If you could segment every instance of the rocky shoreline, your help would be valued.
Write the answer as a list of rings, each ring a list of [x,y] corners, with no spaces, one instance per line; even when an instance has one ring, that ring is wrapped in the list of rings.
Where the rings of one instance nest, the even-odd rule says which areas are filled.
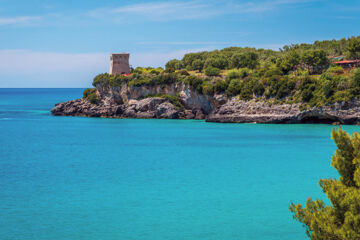
[[[354,124],[360,124],[360,100],[356,100],[349,102],[336,103],[332,105],[309,109],[301,110],[301,104],[269,104],[265,102],[252,100],[250,101],[242,101],[235,98],[228,98],[224,95],[216,95],[212,97],[200,94],[185,84],[174,84],[163,86],[153,86],[129,87],[125,83],[123,87],[105,88],[102,86],[96,86],[97,94],[101,101],[96,105],[90,103],[84,99],[79,99],[57,104],[51,111],[54,116],[79,116],[113,118],[146,118],[169,119],[204,119],[209,122],[232,123],[287,123],[291,124],[300,123]],[[156,94],[162,94],[177,95],[182,106],[176,106],[164,97],[147,97]]]

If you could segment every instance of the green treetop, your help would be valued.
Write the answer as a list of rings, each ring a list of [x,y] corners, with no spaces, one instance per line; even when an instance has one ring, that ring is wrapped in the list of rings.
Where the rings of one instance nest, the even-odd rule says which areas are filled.
[[[307,234],[311,240],[360,240],[360,134],[355,133],[351,136],[341,129],[332,131],[332,138],[335,142],[337,146],[335,153],[332,158],[331,164],[340,174],[340,179],[321,179],[318,183],[331,202],[331,206],[326,206],[322,200],[316,200],[308,199],[304,209],[301,204],[297,204],[291,203],[290,210],[294,214],[294,218],[304,224]]]

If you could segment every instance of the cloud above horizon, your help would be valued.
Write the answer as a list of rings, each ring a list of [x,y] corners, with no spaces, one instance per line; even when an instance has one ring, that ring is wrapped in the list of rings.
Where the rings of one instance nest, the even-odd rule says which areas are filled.
[[[108,18],[120,23],[124,21],[127,23],[131,22],[126,20],[130,18],[133,21],[149,20],[152,21],[167,21],[184,20],[205,19],[222,15],[239,14],[263,13],[284,6],[293,6],[299,4],[309,3],[320,0],[288,0],[264,1],[255,3],[250,1],[239,3],[234,1],[194,0],[189,0],[191,1],[157,2],[137,3],[111,8],[101,8],[90,10],[87,15],[96,18]]]
[[[83,53],[79,54],[75,53],[41,52],[26,50],[0,50],[0,79],[4,79],[0,83],[0,87],[16,87],[20,86],[27,87],[87,87],[91,86],[92,78],[99,73],[108,72],[109,68],[109,53]],[[142,66],[151,66],[153,67],[164,66],[167,61],[174,58],[181,59],[185,53],[207,50],[205,49],[186,49],[177,51],[165,52],[154,52],[132,53],[130,57],[130,63],[133,67]],[[12,81],[4,81],[10,79]]]
[[[0,17],[0,25],[17,25],[22,24],[22,25],[26,24],[30,24],[35,22],[36,21],[40,20],[43,17],[37,16],[16,16],[14,17]]]
[[[316,2],[325,1],[323,0],[278,0],[272,1],[268,0],[248,1],[236,1],[232,0],[228,1],[220,0],[221,1],[209,0],[191,0],[177,1],[157,1],[134,3],[129,3],[121,6],[114,4],[111,6],[100,6],[96,8],[84,8],[80,11],[59,11],[53,5],[51,8],[45,7],[49,12],[38,16],[22,16],[0,17],[0,26],[5,25],[34,25],[35,22],[37,26],[45,25],[48,26],[55,25],[57,26],[62,23],[65,25],[72,24],[83,24],[88,21],[101,20],[118,24],[128,24],[136,22],[151,21],[165,22],[169,21],[192,20],[197,20],[208,19],[226,15],[239,14],[247,15],[248,14],[261,14],[282,8],[299,6],[303,4],[310,4]]]
[[[70,0],[56,1],[49,4],[31,0],[19,0],[15,1],[5,1],[0,8],[0,87],[83,87],[90,86],[93,76],[101,72],[107,72],[109,67],[109,52],[126,51],[131,53],[130,61],[133,66],[163,66],[171,58],[181,58],[186,52],[220,49],[233,46],[262,48],[277,50],[286,44],[311,43],[317,40],[336,39],[358,35],[359,18],[354,10],[360,8],[360,1],[354,0],[338,3],[334,1],[316,0],[190,0],[135,0],[110,0],[106,1],[90,0]]]

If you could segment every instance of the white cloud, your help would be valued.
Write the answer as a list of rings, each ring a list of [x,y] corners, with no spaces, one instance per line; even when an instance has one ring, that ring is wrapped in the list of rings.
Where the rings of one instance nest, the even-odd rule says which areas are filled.
[[[29,74],[44,72],[59,72],[68,71],[75,72],[93,68],[98,69],[106,66],[108,58],[106,54],[100,53],[81,54],[65,53],[44,52],[40,52],[25,50],[0,50],[0,72],[3,73],[18,73],[17,72]]]
[[[211,41],[198,41],[200,42],[194,41],[168,41],[164,42],[160,41],[151,41],[147,42],[139,42],[136,44],[143,45],[225,45],[225,44],[229,45],[233,44],[234,45],[238,45],[242,43],[224,42],[226,41],[221,42]]]
[[[41,19],[41,17],[37,16],[18,16],[16,17],[0,17],[0,25],[13,25],[24,24],[28,24],[32,23],[37,20]]]
[[[87,87],[91,86],[92,78],[98,73],[108,71],[108,55],[103,53],[76,54],[70,53],[38,52],[26,50],[0,50],[0,87]]]
[[[127,5],[119,7],[111,8],[103,8],[95,9],[89,12],[88,15],[97,18],[112,18],[112,20],[122,22],[122,23],[130,18],[133,21],[145,20],[158,21],[185,20],[200,19],[208,18],[209,17],[220,14],[219,9],[213,7],[213,5],[202,0],[195,0],[191,1],[162,2],[153,2]]]
[[[50,25],[83,23],[92,19],[103,20],[115,23],[126,24],[134,22],[155,21],[193,20],[200,19],[206,19],[218,16],[233,14],[245,14],[262,13],[286,6],[297,6],[297,5],[321,0],[277,0],[273,1],[267,0],[255,1],[237,1],[231,0],[227,1],[203,0],[190,0],[178,1],[166,1],[160,2],[156,1],[119,6],[99,8],[81,12],[75,12],[60,13],[56,12],[50,13],[40,16],[22,16],[0,17],[0,25],[29,25],[31,26],[35,24]],[[49,5],[45,8],[53,9],[54,6]]]
[[[151,19],[156,20],[173,20],[190,19],[194,19],[205,18],[213,15],[217,15],[218,11],[214,9],[211,9],[211,5],[203,1],[182,1],[180,2],[166,2],[150,3],[146,3],[130,5],[118,8],[113,10],[112,13],[128,14],[132,14]]]
[[[262,13],[286,6],[294,6],[300,4],[312,2],[320,0],[292,0],[258,1],[238,2],[234,1],[194,0],[187,0],[189,1],[156,2],[152,2],[132,4],[113,8],[103,8],[95,9],[89,12],[88,15],[99,19],[109,19],[115,22],[122,23],[126,23],[145,20],[158,21],[188,20],[199,19],[205,19],[216,16],[232,14],[241,14]]]
[[[233,12],[246,13],[261,13],[271,11],[278,8],[286,6],[292,6],[300,4],[308,3],[318,1],[320,0],[276,0],[274,1],[253,2],[242,3],[244,4],[238,4],[236,3],[232,4],[231,8]]]

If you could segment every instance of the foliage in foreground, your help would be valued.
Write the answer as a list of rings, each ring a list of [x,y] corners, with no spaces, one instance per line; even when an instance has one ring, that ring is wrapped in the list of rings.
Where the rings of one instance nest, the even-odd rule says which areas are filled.
[[[340,128],[337,132],[334,128],[332,132],[332,138],[335,142],[338,148],[332,158],[331,164],[340,174],[340,179],[321,179],[318,183],[331,202],[331,206],[326,206],[322,200],[316,200],[308,199],[304,209],[301,204],[297,204],[291,203],[290,207],[290,211],[294,214],[294,218],[304,224],[308,236],[313,240],[360,240],[360,134],[355,133],[351,136]]]

